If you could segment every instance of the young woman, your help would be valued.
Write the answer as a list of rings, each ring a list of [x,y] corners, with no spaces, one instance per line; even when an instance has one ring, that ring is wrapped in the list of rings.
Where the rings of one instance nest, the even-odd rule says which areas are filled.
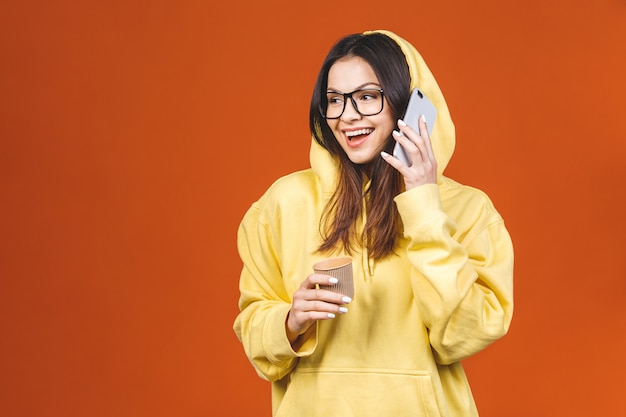
[[[484,349],[508,331],[513,309],[513,248],[502,219],[484,193],[451,180],[442,174],[454,150],[455,132],[445,101],[430,70],[413,46],[391,32],[379,31],[351,35],[340,40],[330,51],[321,68],[311,99],[310,124],[313,138],[310,155],[311,168],[279,179],[247,212],[238,231],[238,248],[244,265],[240,279],[240,311],[233,327],[258,375],[272,382],[273,416],[280,417],[377,416],[478,416],[477,410],[460,361]],[[355,299],[318,287],[337,283],[331,276],[312,273],[312,265],[321,259],[340,255],[353,257]],[[411,89],[417,86],[439,110],[430,138],[423,118],[415,131],[399,119],[405,112]],[[397,140],[414,161],[409,167],[391,155]]]

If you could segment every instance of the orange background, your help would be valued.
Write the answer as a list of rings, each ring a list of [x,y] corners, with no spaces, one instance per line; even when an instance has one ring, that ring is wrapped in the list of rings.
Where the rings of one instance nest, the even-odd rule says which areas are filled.
[[[510,335],[465,363],[482,417],[623,416],[626,339],[626,279],[623,205],[626,151],[626,3],[620,0],[499,2],[495,1],[321,1],[211,2],[196,0],[23,1],[4,0],[0,6],[0,410],[2,416],[270,416],[269,384],[256,376],[231,328],[237,310],[239,262],[235,247],[236,228],[247,207],[279,176],[308,166],[308,102],[318,68],[331,44],[344,34],[378,28],[391,29],[415,44],[425,57],[445,94],[457,127],[458,147],[447,172],[452,178],[487,191],[505,218],[516,248],[516,310]]]

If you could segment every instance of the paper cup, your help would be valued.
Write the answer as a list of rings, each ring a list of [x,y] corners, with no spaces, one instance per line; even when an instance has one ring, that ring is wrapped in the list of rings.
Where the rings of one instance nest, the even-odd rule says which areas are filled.
[[[336,257],[322,260],[314,264],[313,267],[315,273],[332,276],[340,280],[336,285],[320,285],[320,288],[343,294],[353,299],[354,299],[354,285],[353,278],[352,259],[349,257]]]

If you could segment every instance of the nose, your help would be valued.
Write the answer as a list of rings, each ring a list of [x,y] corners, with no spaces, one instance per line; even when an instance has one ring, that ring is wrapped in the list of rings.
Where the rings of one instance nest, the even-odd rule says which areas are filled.
[[[343,112],[341,118],[346,121],[353,120],[357,120],[362,118],[362,116],[358,111],[356,107],[356,104],[352,98],[350,97],[347,101]]]

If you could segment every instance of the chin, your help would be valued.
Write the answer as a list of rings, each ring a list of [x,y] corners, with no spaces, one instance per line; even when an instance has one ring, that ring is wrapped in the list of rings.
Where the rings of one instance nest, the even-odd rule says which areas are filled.
[[[360,165],[366,165],[371,163],[374,159],[373,157],[368,157],[370,158],[365,157],[361,157],[357,156],[352,157],[349,155],[348,154],[349,159],[355,164]]]

